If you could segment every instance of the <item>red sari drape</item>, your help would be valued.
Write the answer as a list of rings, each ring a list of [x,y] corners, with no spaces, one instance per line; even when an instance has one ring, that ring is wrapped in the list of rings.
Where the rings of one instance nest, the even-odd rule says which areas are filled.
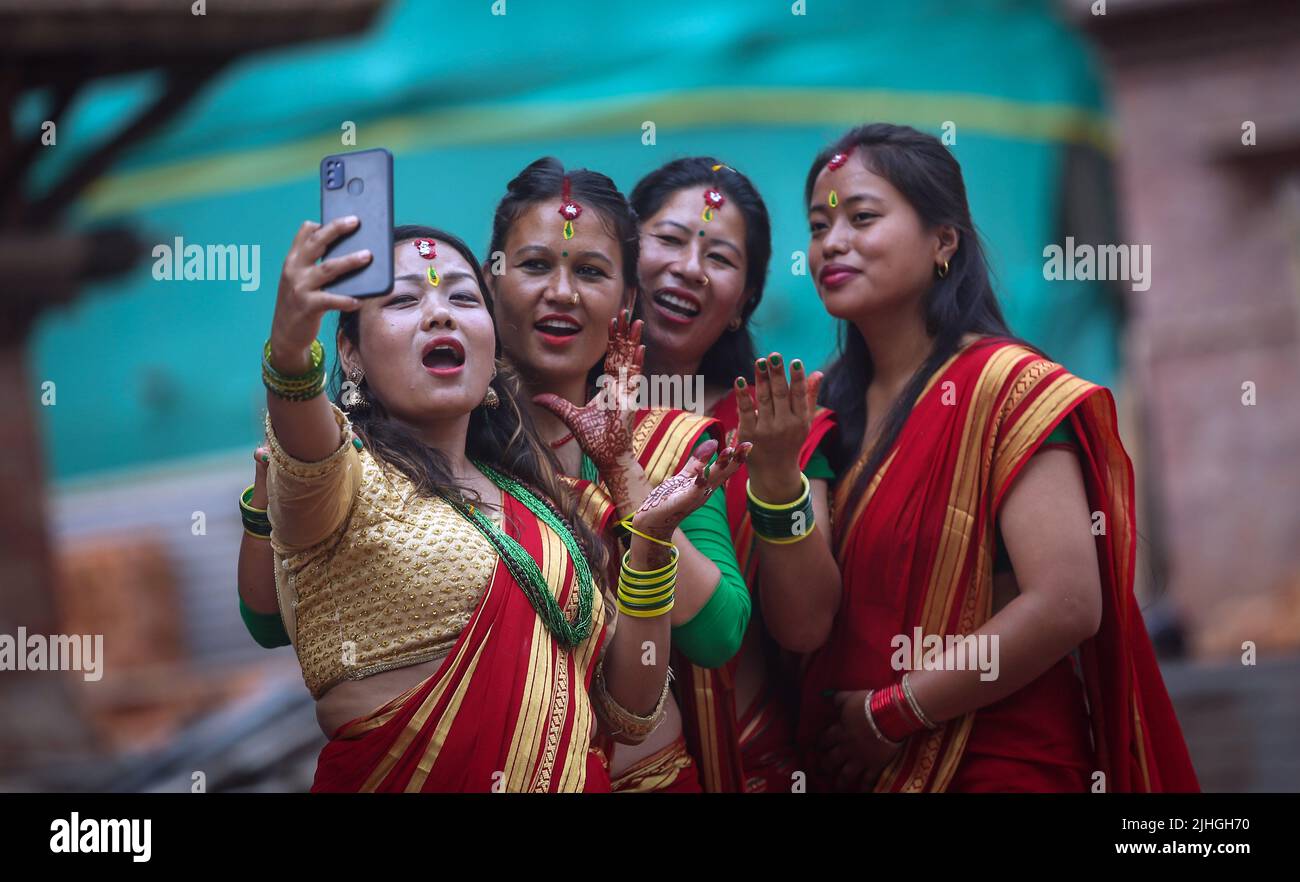
[[[751,768],[747,773],[745,758],[748,754],[751,766],[772,767],[781,766],[783,757],[797,758],[794,740],[794,710],[781,684],[768,684],[764,694],[760,694],[744,720],[738,719],[735,698],[736,658],[716,670],[695,666],[678,652],[673,663],[681,684],[679,695],[687,744],[700,766],[701,784],[706,792],[745,792],[752,772],[762,778],[761,769]],[[753,607],[757,612],[757,553],[747,505],[746,486],[749,477],[747,466],[742,466],[725,487],[728,520],[739,566],[754,599]],[[814,416],[808,437],[800,451],[799,466],[804,467],[834,424],[833,413],[820,407]],[[740,423],[734,389],[717,403],[712,412],[726,432],[728,443]],[[774,645],[765,646],[769,673],[775,673],[779,654]],[[791,782],[786,774],[781,783],[787,791]]]
[[[984,339],[963,348],[935,373],[865,493],[854,495],[863,460],[838,480],[834,498],[835,548],[843,575],[842,602],[829,641],[808,660],[802,685],[799,737],[814,770],[816,741],[834,717],[824,691],[879,688],[901,676],[891,665],[895,635],[969,635],[991,617],[996,520],[1003,497],[1021,469],[1055,427],[1066,419],[1075,432],[1090,510],[1105,515],[1096,543],[1103,594],[1103,617],[1099,632],[1080,646],[1077,654],[1087,708],[1077,725],[1091,728],[1092,768],[1103,773],[1106,791],[1196,791],[1197,781],[1132,590],[1136,535],[1132,467],[1119,439],[1112,395],[1010,340]],[[979,716],[1039,724],[1043,732],[1060,723],[1062,707],[1053,701],[1067,660],[1004,701],[912,736],[876,782],[879,791],[942,791],[954,782],[991,780],[977,768],[986,755],[968,750]],[[997,751],[1007,756],[1042,752],[1030,726],[999,726]],[[1030,775],[1025,782],[1003,777],[999,789],[1052,789],[1053,777]],[[1015,775],[1009,762],[997,774]]]
[[[655,486],[684,467],[696,445],[709,433],[721,439],[720,424],[715,419],[676,409],[648,408],[637,412],[634,417],[632,446],[650,485]],[[632,790],[639,792],[700,792],[694,764],[684,767],[680,756],[673,756],[675,744],[653,756],[644,758],[633,767],[622,771],[617,783],[619,791]],[[608,542],[610,547],[608,584],[615,584],[619,570],[618,544],[612,529],[617,515],[615,504],[603,484],[565,476],[564,480],[576,497],[579,513],[594,531]],[[601,745],[611,757],[618,747],[607,737],[601,736]]]
[[[604,609],[598,592],[594,599],[592,636],[571,650],[563,649],[551,636],[505,565],[500,561],[468,625],[436,673],[382,707],[341,727],[321,752],[312,791],[536,792],[609,791],[609,776],[600,754],[591,749],[595,721],[588,693],[604,634]],[[573,562],[559,537],[511,494],[504,493],[504,528],[534,557],[565,614],[573,617],[577,601]]]

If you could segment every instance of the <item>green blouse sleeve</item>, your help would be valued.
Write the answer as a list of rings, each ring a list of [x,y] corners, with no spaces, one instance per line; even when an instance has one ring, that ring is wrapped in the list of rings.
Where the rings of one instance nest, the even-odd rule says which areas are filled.
[[[690,621],[672,629],[672,638],[675,644],[691,662],[701,667],[714,668],[724,665],[739,651],[751,615],[751,602],[749,592],[739,569],[727,519],[725,494],[719,489],[713,493],[705,503],[682,522],[681,528],[694,547],[718,567],[721,577],[710,599]]]
[[[241,597],[239,601],[240,613],[246,627],[253,638],[258,644],[266,648],[272,648],[289,645],[291,642],[278,612],[267,614],[257,612],[249,608]]]
[[[826,455],[820,445],[814,452],[803,470],[804,475],[810,479],[821,479],[832,483],[835,478],[835,474]]]

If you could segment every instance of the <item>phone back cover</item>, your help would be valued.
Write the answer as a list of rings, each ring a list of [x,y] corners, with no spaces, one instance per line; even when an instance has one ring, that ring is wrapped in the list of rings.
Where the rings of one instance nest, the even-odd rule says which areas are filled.
[[[322,225],[338,217],[355,214],[361,221],[354,232],[335,241],[325,253],[325,259],[368,248],[373,255],[372,262],[358,271],[340,277],[324,289],[332,293],[355,296],[373,296],[388,293],[392,287],[392,267],[393,253],[392,154],[383,148],[327,156],[322,160],[320,169],[321,207]],[[331,190],[325,188],[325,162],[330,159],[341,159],[344,164],[344,187]],[[355,180],[361,180],[361,192],[357,195],[349,191],[349,184]]]

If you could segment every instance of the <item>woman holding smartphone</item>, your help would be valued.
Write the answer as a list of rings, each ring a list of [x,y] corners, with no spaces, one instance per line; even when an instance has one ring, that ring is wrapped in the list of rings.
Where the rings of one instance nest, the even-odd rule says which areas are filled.
[[[355,217],[303,224],[284,263],[271,334],[263,353],[263,380],[267,387],[267,512],[278,606],[329,741],[321,756],[313,790],[602,790],[610,786],[604,758],[593,742],[597,719],[629,741],[644,737],[662,713],[667,664],[642,664],[644,644],[667,646],[678,553],[669,536],[735,467],[719,467],[706,477],[701,457],[650,492],[630,520],[635,532],[620,567],[615,604],[632,612],[605,646],[604,551],[568,503],[499,351],[491,297],[476,260],[461,240],[431,228],[401,227],[394,231],[395,285],[389,294],[359,300],[322,291],[332,280],[369,262],[363,251],[316,263],[331,242],[356,227]],[[338,309],[339,371],[349,385],[336,404],[324,398],[325,374],[318,334],[324,313]],[[266,585],[240,583],[245,606],[267,611]]]

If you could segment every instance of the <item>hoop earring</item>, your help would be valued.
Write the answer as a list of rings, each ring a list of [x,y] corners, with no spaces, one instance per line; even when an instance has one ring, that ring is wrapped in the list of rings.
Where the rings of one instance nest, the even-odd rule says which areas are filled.
[[[936,271],[937,277],[941,279],[946,278],[949,272],[949,261],[945,260],[943,264],[942,268],[936,267]]]
[[[340,396],[344,409],[349,410],[364,408],[369,406],[369,401],[361,390],[360,385],[364,378],[364,374],[358,367],[354,367],[349,374],[349,379],[343,383]]]

